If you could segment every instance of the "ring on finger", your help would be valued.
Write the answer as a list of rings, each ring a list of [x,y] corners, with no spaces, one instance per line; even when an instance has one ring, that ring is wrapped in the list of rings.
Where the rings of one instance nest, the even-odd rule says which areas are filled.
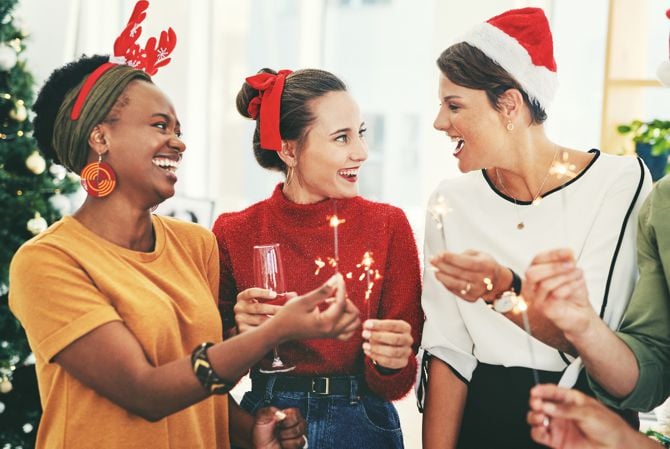
[[[472,287],[471,283],[466,281],[465,288],[460,290],[460,293],[463,295],[465,295],[469,293]]]
[[[486,288],[486,291],[490,291],[489,292],[493,290],[493,284],[490,278],[488,277],[484,277],[483,280],[484,283]]]
[[[307,437],[305,436],[307,435],[303,435],[304,445],[303,443],[302,449],[308,449],[309,446]]]

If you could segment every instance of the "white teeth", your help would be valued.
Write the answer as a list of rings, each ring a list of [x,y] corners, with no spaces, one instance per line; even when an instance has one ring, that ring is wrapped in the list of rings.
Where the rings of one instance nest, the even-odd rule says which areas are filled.
[[[456,139],[452,138],[452,141],[456,141],[458,142],[453,152],[453,155],[456,155],[460,153],[463,148],[465,142],[461,139]]]
[[[346,170],[342,170],[338,171],[338,174],[345,177],[354,177],[358,175],[358,169],[344,169]]]
[[[157,157],[152,159],[152,163],[158,167],[169,171],[174,173],[178,168],[181,162],[166,158],[161,157]]]

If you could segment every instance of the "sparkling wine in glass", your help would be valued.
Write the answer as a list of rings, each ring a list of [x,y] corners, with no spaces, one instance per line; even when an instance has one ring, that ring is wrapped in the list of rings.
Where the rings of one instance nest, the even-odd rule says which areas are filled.
[[[275,292],[277,294],[276,299],[263,301],[267,303],[277,305],[283,305],[286,300],[286,291],[284,277],[284,271],[281,257],[280,244],[274,243],[275,244],[259,245],[254,246],[253,257],[255,286]],[[296,367],[287,365],[282,361],[278,353],[278,347],[273,347],[273,354],[272,369],[266,370],[261,369],[260,372],[285,372],[293,370]]]

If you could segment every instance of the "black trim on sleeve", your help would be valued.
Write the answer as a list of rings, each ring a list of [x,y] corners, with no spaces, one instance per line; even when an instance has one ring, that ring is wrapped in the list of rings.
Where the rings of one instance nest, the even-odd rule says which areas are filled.
[[[428,384],[428,363],[434,356],[429,352],[424,350],[424,352],[420,367],[420,376],[416,392],[417,406],[420,413],[423,413],[426,393]],[[449,368],[455,376],[467,386],[469,386],[469,381],[462,376],[459,372],[448,363],[443,361]]]
[[[640,169],[640,179],[635,193],[630,204],[622,223],[618,241],[610,265],[607,281],[600,313],[600,318],[603,318],[606,307],[614,269],[616,262],[622,243],[628,221],[631,215],[641,191],[645,177],[644,166],[640,158],[637,157],[638,164]]]

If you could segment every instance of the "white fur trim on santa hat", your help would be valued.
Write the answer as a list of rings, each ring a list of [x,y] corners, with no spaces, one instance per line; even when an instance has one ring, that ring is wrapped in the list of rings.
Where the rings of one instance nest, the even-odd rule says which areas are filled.
[[[558,87],[558,81],[556,73],[543,66],[534,65],[530,56],[524,47],[516,40],[498,28],[488,23],[482,23],[474,28],[463,37],[462,41],[476,47],[512,75],[531,98],[537,100],[545,110],[553,98]]]

